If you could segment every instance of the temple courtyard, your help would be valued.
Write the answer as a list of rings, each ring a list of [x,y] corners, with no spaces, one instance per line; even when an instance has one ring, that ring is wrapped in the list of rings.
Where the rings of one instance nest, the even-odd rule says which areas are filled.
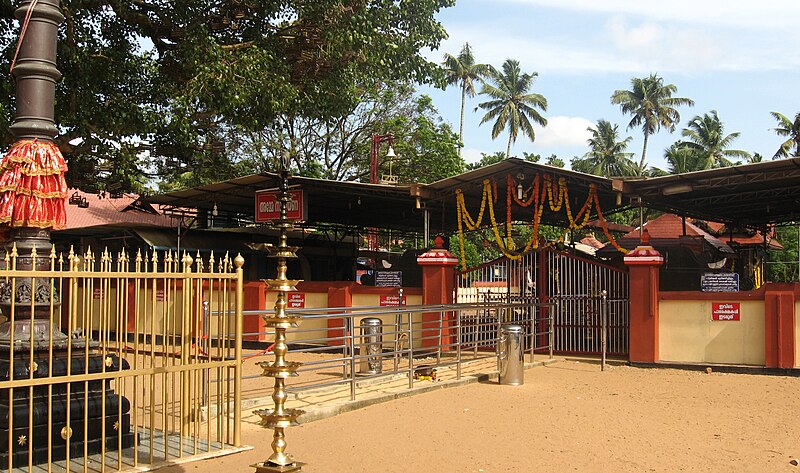
[[[800,426],[795,415],[800,409],[798,377],[724,373],[717,370],[642,369],[616,363],[601,371],[597,361],[569,358],[526,370],[524,386],[499,385],[493,380],[428,391],[301,425],[287,430],[288,452],[306,464],[304,472],[527,472],[531,471],[628,472],[669,472],[686,471],[767,472],[800,471],[796,458],[800,458]],[[168,467],[162,472],[256,471],[250,466],[269,457],[272,432],[258,425],[258,417],[244,411],[243,442],[255,448],[242,453]]]

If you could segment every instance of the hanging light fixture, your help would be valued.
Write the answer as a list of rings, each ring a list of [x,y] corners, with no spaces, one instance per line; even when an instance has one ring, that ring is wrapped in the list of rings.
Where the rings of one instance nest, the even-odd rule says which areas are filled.
[[[214,217],[218,216],[218,209],[216,201],[213,206],[213,208],[211,213]]]

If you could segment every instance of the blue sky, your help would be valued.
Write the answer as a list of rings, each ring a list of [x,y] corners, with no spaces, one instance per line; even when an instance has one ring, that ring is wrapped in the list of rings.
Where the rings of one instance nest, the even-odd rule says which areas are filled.
[[[741,136],[731,146],[771,158],[782,140],[773,132],[776,122],[769,113],[776,110],[792,118],[800,109],[800,36],[795,28],[800,15],[800,3],[796,0],[769,0],[758,2],[735,0],[673,0],[668,2],[607,0],[458,0],[456,6],[444,10],[437,16],[450,35],[437,51],[426,53],[430,59],[440,62],[445,52],[456,55],[466,41],[471,44],[477,61],[500,67],[506,58],[518,59],[524,72],[539,72],[532,91],[543,94],[550,104],[543,114],[549,121],[547,128],[536,127],[536,142],[520,136],[512,149],[512,156],[532,151],[545,157],[555,153],[566,162],[587,152],[588,128],[602,118],[620,125],[621,135],[634,137],[628,149],[639,159],[643,139],[640,129],[626,129],[630,118],[609,102],[611,94],[618,89],[630,89],[630,79],[656,73],[679,88],[676,96],[694,99],[695,107],[679,107],[681,121],[673,135],[663,130],[650,138],[647,155],[649,164],[664,168],[663,150],[680,138],[680,131],[693,117],[716,109],[727,133],[740,132]],[[466,102],[464,158],[469,162],[479,159],[482,152],[506,151],[507,133],[492,141],[490,124],[479,125],[483,110],[472,112],[485,97],[477,96]],[[427,88],[420,91],[431,96],[442,117],[458,132],[460,91],[454,86],[444,91]]]

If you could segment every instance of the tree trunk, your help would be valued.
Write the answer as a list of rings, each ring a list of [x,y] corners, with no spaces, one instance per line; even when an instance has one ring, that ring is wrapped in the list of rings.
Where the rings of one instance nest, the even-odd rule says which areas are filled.
[[[649,135],[646,131],[644,134],[644,141],[641,159],[640,162],[639,171],[639,175],[644,175],[645,170],[646,158],[646,152],[648,141]]]
[[[466,92],[465,85],[462,85],[461,94],[461,109],[460,118],[459,147],[458,145],[459,158],[462,158],[462,154],[464,139],[463,141],[464,120],[465,102]]]
[[[512,138],[513,136],[510,132],[509,137],[508,143],[507,147],[506,158],[507,159],[511,158],[510,153],[512,142]]]

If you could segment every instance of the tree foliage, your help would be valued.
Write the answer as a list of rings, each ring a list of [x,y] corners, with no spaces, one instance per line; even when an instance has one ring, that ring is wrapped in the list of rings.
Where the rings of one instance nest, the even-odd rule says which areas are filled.
[[[412,87],[406,84],[390,84],[377,92],[367,90],[354,110],[343,117],[327,118],[282,118],[275,122],[275,126],[256,132],[238,129],[231,131],[229,140],[234,146],[231,153],[239,167],[253,173],[278,170],[280,150],[290,150],[293,171],[304,176],[335,180],[368,180],[372,135],[392,135],[393,148],[397,156],[391,160],[392,174],[399,177],[400,182],[430,182],[462,172],[465,165],[457,153],[458,139],[448,124],[443,122],[428,96],[416,96]],[[383,147],[378,157],[381,174],[389,174],[389,160]]]
[[[786,141],[782,142],[773,157],[773,159],[788,157],[796,157],[800,156],[800,111],[795,115],[794,120],[789,119],[788,117],[778,112],[771,112],[771,114],[778,122],[778,126],[774,130],[779,136],[786,137]]]
[[[399,115],[412,115],[415,108],[412,88],[404,84],[392,84],[377,88],[364,89],[355,108],[340,116],[326,117],[279,116],[269,127],[254,131],[239,127],[228,132],[228,138],[233,145],[233,156],[254,172],[277,171],[282,150],[288,150],[291,158],[293,170],[308,177],[337,180],[357,180],[368,176],[371,138],[376,134],[388,134],[385,124]]]
[[[768,251],[767,254],[765,277],[767,281],[780,282],[795,282],[800,281],[800,259],[798,255],[798,235],[800,228],[796,223],[791,225],[781,226],[776,228],[775,238],[783,245],[784,249],[779,251]]]
[[[680,120],[680,115],[675,107],[686,105],[691,106],[695,103],[689,98],[672,97],[677,91],[677,87],[672,84],[665,84],[663,78],[654,73],[647,77],[631,79],[631,90],[616,90],[611,97],[611,103],[620,106],[623,113],[632,115],[627,129],[641,127],[644,135],[644,141],[639,169],[643,171],[646,167],[646,153],[649,136],[664,128],[672,133]]]
[[[620,140],[617,124],[613,125],[606,120],[600,119],[596,126],[588,128],[592,135],[587,141],[590,149],[582,158],[576,158],[571,161],[571,168],[576,171],[607,177],[636,175],[636,166],[631,159],[633,153],[625,152],[632,138],[630,137]]]
[[[341,117],[352,111],[365,90],[388,81],[416,83],[441,82],[439,66],[420,55],[420,49],[435,49],[447,34],[434,15],[444,7],[452,6],[454,0],[415,0],[411,9],[406,2],[365,2],[350,0],[253,1],[249,0],[62,0],[66,21],[60,29],[58,65],[65,77],[57,87],[56,118],[62,132],[57,140],[72,169],[67,179],[88,188],[119,182],[129,189],[148,173],[157,173],[168,180],[189,175],[187,183],[228,178],[237,171],[224,139],[232,129],[260,132],[279,119]],[[6,4],[0,25],[6,61],[11,57],[19,29]],[[0,101],[1,116],[7,125],[13,112],[12,94],[7,92]],[[150,159],[130,169],[118,166],[121,153]],[[11,137],[6,133],[2,142],[9,144]],[[105,182],[97,182],[98,174],[105,175]]]
[[[479,107],[487,111],[480,123],[485,123],[493,121],[492,138],[497,138],[504,130],[508,128],[509,137],[506,155],[510,156],[511,145],[515,142],[520,132],[534,141],[536,136],[531,121],[546,127],[547,121],[538,111],[547,111],[547,100],[543,95],[529,92],[537,73],[523,73],[517,60],[507,59],[502,66],[502,71],[492,70],[487,77],[488,81],[483,86],[480,94],[487,95],[492,99],[485,102],[480,103]]]
[[[505,160],[507,156],[504,152],[500,151],[490,154],[482,153],[479,161],[467,165],[467,170],[472,170],[491,165]],[[530,162],[536,163],[541,160],[541,156],[534,153],[523,152],[522,160],[523,159]]]
[[[466,97],[474,97],[476,92],[475,87],[476,81],[483,82],[483,78],[493,71],[493,67],[485,64],[476,63],[469,43],[465,43],[460,52],[456,57],[446,53],[442,64],[444,69],[445,78],[447,85],[457,85],[461,91],[461,103],[459,137],[459,157],[463,146],[463,138],[464,118]]]
[[[730,160],[737,158],[747,160],[751,159],[751,154],[743,150],[732,149],[728,146],[740,136],[739,131],[725,135],[723,122],[719,118],[715,109],[701,116],[695,116],[682,131],[682,136],[687,139],[678,145],[684,147],[697,156],[696,162],[697,168],[693,170],[700,170],[730,166],[736,163]]]

